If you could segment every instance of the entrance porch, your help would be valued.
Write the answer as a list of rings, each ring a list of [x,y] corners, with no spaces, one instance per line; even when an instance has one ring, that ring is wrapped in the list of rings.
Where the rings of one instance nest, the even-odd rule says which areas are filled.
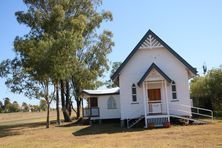
[[[144,101],[145,127],[148,127],[148,125],[153,124],[155,124],[155,127],[162,126],[167,122],[170,122],[169,109],[168,97],[167,92],[167,83],[169,83],[165,80],[161,80],[151,81],[148,80],[143,82]]]
[[[143,91],[144,112],[145,123],[145,127],[148,127],[148,124],[155,124],[155,126],[162,126],[166,122],[170,122],[169,109],[168,94],[168,90],[167,86],[173,81],[154,63],[153,63],[145,73],[142,77],[138,83],[139,86],[142,87]]]
[[[87,107],[83,108],[82,109],[83,113],[83,117],[88,117],[90,118],[95,117],[99,117],[100,115],[100,113],[98,105],[98,98],[96,97],[89,97],[85,100],[87,100]]]

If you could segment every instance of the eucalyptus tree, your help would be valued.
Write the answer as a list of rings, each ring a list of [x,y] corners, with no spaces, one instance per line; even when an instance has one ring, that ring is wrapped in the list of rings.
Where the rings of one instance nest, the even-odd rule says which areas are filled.
[[[30,28],[30,32],[24,36],[15,38],[14,45],[16,56],[14,60],[2,62],[8,66],[1,66],[0,73],[3,76],[10,77],[10,79],[6,82],[12,91],[20,93],[24,92],[26,96],[40,98],[45,98],[48,107],[47,112],[47,127],[49,127],[49,112],[50,104],[52,100],[49,94],[49,86],[53,84],[57,103],[57,120],[59,123],[59,113],[58,109],[59,103],[59,82],[69,82],[71,79],[73,94],[77,103],[77,116],[79,116],[80,108],[81,93],[83,88],[94,88],[98,86],[97,78],[102,76],[104,71],[109,69],[107,56],[111,51],[113,44],[112,39],[112,33],[109,31],[101,31],[100,27],[102,22],[112,20],[112,14],[108,11],[98,11],[98,7],[102,4],[101,0],[27,0],[23,0],[28,8],[27,11],[20,11],[16,12],[17,21],[21,24],[23,24]],[[67,115],[67,108],[69,106],[64,104],[65,100],[62,100],[62,108],[64,116]],[[61,89],[61,99],[65,99],[62,97],[65,93],[65,86],[60,85]],[[66,95],[66,103],[70,96]],[[69,88],[67,84],[66,88]]]
[[[29,52],[23,55],[18,54],[21,52],[18,52],[16,57],[12,60],[5,60],[1,62],[0,67],[1,71],[0,73],[0,77],[5,77],[7,78],[5,82],[6,86],[14,93],[18,93],[18,94],[22,93],[27,97],[31,99],[34,98],[38,99],[43,98],[46,100],[47,104],[47,112],[46,127],[49,128],[49,117],[50,105],[52,100],[49,94],[49,87],[50,83],[49,78],[46,73],[45,73],[39,70],[45,70],[40,68],[41,64],[37,65],[37,62],[41,62],[39,61],[35,61],[35,59],[30,56],[28,56]],[[24,47],[30,44],[23,44],[22,40],[21,38],[20,41],[17,37],[15,41],[15,42],[15,46],[18,50],[20,46],[22,43]]]

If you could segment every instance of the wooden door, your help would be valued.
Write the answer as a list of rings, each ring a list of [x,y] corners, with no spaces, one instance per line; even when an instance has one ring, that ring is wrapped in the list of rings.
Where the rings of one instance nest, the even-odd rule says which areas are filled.
[[[148,101],[162,102],[161,101],[161,90],[159,89],[148,89]]]
[[[93,107],[98,107],[98,101],[97,97],[91,97],[90,100],[90,105],[91,109]]]

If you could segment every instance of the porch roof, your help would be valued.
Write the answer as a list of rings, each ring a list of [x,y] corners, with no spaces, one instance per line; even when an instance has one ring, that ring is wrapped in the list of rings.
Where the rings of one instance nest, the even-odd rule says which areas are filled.
[[[83,90],[82,92],[85,94],[90,96],[91,94],[91,96],[104,95],[110,95],[119,94],[119,90],[120,91],[119,87],[115,87],[115,88],[99,90]]]
[[[139,85],[137,86],[141,86],[141,85],[146,78],[152,70],[153,69],[154,69],[162,76],[164,76],[162,77],[166,79],[164,80],[167,80],[170,84],[172,81],[159,67],[154,63],[152,63],[152,64],[145,73],[142,77],[137,84]]]

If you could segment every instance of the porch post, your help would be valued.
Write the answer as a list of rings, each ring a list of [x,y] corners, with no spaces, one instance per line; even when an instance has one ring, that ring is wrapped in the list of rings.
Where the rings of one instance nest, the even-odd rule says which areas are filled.
[[[146,95],[145,82],[143,82],[143,92],[144,106],[144,110],[145,124],[145,128],[147,128],[147,100],[146,102],[147,98],[146,100]]]
[[[83,102],[84,98],[82,96],[81,102],[82,100],[82,117],[84,117],[84,109]]]
[[[166,80],[164,80],[165,94],[166,101],[167,107],[168,123],[169,122],[170,122],[169,109],[169,103],[167,89],[167,84]]]

